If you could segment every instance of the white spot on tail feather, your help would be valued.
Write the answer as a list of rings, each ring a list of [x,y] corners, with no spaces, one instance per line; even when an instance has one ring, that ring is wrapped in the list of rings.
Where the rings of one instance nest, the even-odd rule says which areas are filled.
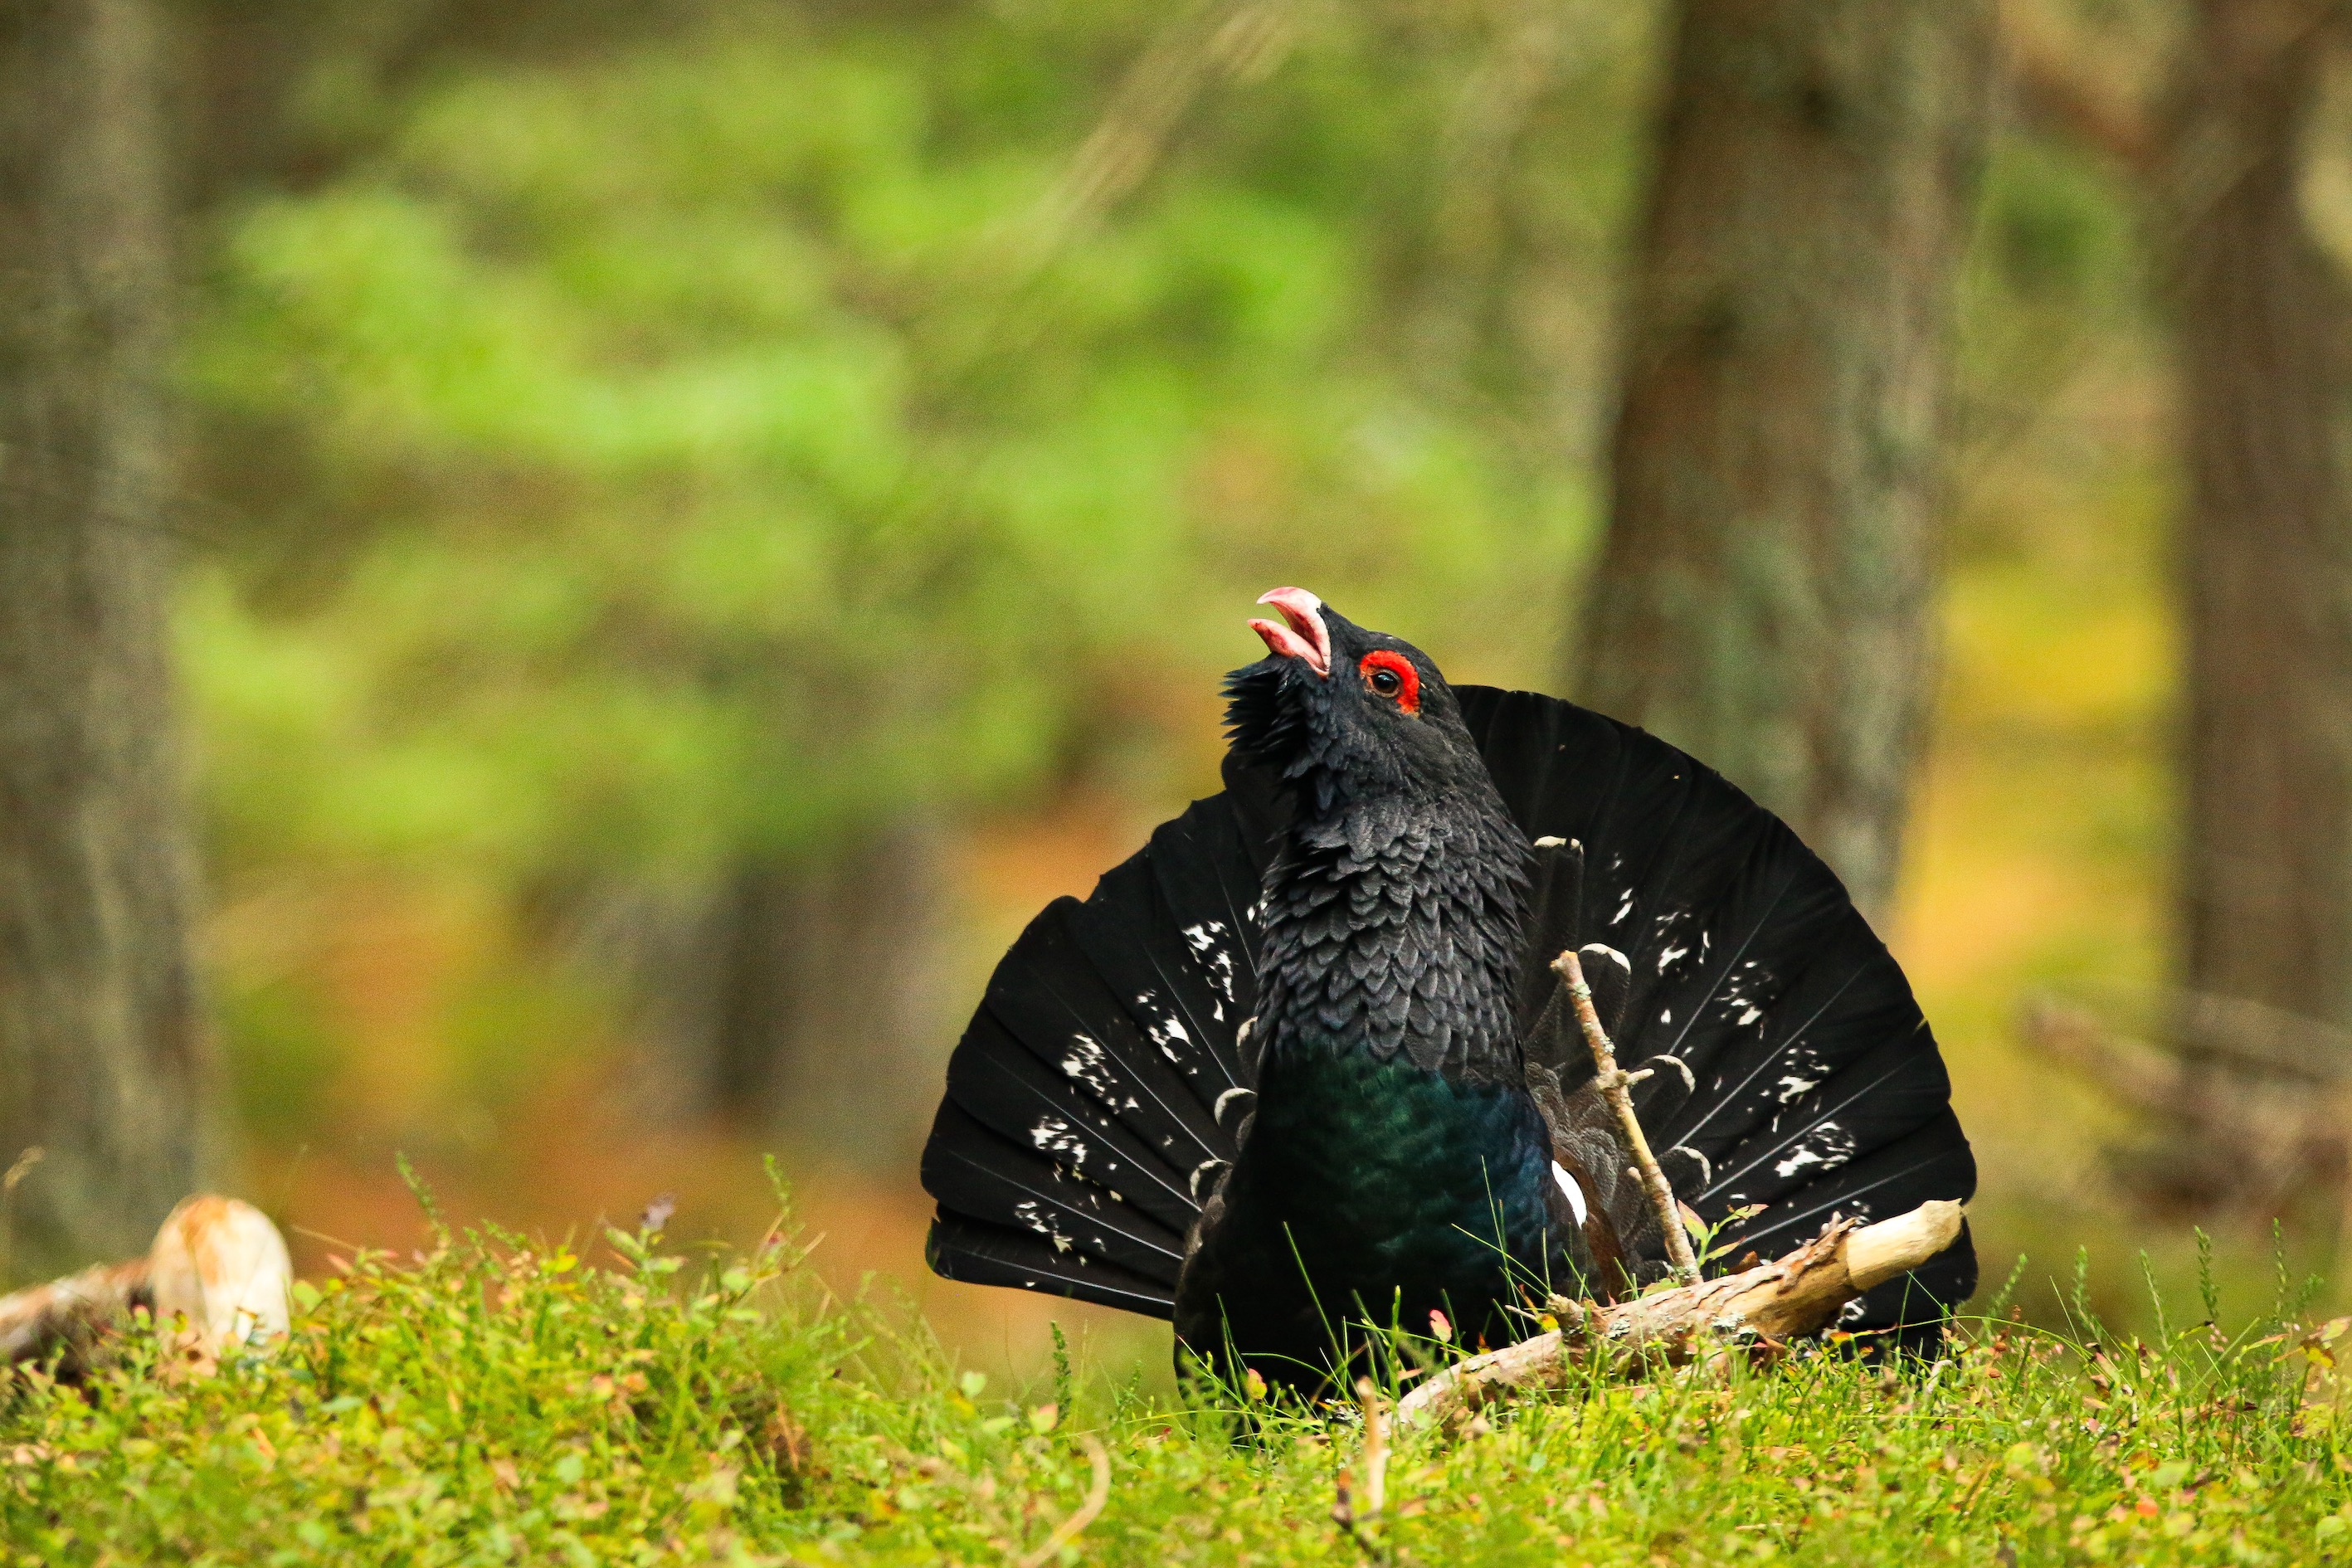
[[[1800,1049],[1791,1053],[1786,1070],[1776,1085],[1776,1100],[1782,1104],[1787,1104],[1817,1087],[1829,1076],[1829,1067],[1817,1053],[1810,1049]]]
[[[1034,1146],[1040,1152],[1066,1157],[1073,1168],[1082,1170],[1088,1152],[1088,1146],[1067,1122],[1057,1117],[1046,1116],[1039,1120],[1030,1130]]]
[[[1061,1231],[1054,1220],[1035,1200],[1027,1200],[1015,1205],[1014,1214],[1021,1223],[1036,1233],[1048,1237],[1057,1252],[1068,1254],[1072,1247],[1072,1239]]]
[[[1177,1047],[1192,1046],[1191,1036],[1175,1012],[1160,1010],[1157,993],[1147,989],[1136,997],[1136,1006],[1149,1016],[1144,1025],[1146,1035],[1168,1060],[1180,1067],[1186,1065],[1185,1054]]]
[[[1068,1047],[1060,1063],[1065,1075],[1084,1084],[1099,1096],[1108,1099],[1114,1096],[1116,1080],[1111,1069],[1109,1054],[1098,1041],[1083,1032],[1073,1035]]]
[[[1229,933],[1223,921],[1205,921],[1182,930],[1181,934],[1202,965],[1220,1001],[1214,1011],[1214,1016],[1221,1023],[1223,1019],[1223,1004],[1234,1001],[1234,961],[1231,947],[1223,939]]]
[[[1843,1164],[1854,1152],[1855,1138],[1832,1121],[1823,1121],[1792,1147],[1788,1156],[1775,1164],[1775,1173],[1784,1179],[1807,1169],[1815,1169],[1824,1173]]]

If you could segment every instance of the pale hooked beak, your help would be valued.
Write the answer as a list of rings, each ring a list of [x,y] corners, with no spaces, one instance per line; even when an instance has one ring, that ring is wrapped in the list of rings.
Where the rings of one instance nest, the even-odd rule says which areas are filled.
[[[1249,624],[1274,655],[1299,658],[1319,676],[1328,678],[1330,667],[1330,642],[1320,615],[1321,602],[1317,595],[1301,588],[1286,586],[1275,589],[1262,596],[1257,603],[1272,605],[1284,618],[1285,626],[1264,619],[1253,619]]]

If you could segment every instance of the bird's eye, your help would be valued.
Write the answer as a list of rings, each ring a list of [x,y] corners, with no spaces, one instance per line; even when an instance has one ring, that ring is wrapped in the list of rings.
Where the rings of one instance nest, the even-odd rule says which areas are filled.
[[[1358,666],[1367,689],[1375,696],[1392,701],[1407,715],[1417,715],[1420,704],[1419,672],[1408,658],[1393,650],[1382,649],[1365,655]]]

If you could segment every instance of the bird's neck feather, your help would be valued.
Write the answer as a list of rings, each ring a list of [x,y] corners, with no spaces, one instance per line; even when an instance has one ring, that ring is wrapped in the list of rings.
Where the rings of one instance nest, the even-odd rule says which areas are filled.
[[[1307,795],[1266,877],[1259,1029],[1269,1053],[1363,1051],[1382,1061],[1399,1058],[1449,1077],[1517,1083],[1521,1071],[1511,1009],[1531,851],[1487,780],[1463,786],[1346,800],[1313,812]]]

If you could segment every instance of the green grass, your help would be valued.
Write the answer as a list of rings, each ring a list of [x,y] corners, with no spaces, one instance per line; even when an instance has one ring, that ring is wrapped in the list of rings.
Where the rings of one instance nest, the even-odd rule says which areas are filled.
[[[2342,1322],[2311,1331],[2274,1319],[2226,1335],[2205,1323],[2111,1342],[2084,1316],[2071,1340],[2006,1321],[1979,1325],[1937,1368],[1895,1376],[1832,1352],[1635,1386],[1600,1384],[1496,1416],[1489,1429],[1453,1444],[1408,1437],[1391,1464],[1388,1512],[1351,1537],[1331,1521],[1336,1474],[1357,1458],[1361,1432],[1347,1419],[1179,1406],[1067,1371],[1010,1399],[955,1368],[887,1313],[824,1297],[788,1241],[691,1266],[617,1233],[610,1268],[562,1247],[468,1233],[409,1263],[369,1254],[301,1295],[291,1341],[208,1370],[134,1335],[79,1387],[24,1368],[0,1387],[0,1560],[8,1563],[1004,1563],[1037,1548],[1087,1492],[1088,1434],[1109,1452],[1108,1504],[1060,1560],[1099,1563],[1689,1563],[1800,1558],[1815,1563],[1969,1562],[2311,1563],[2352,1554],[2352,1484],[2330,1351]]]

